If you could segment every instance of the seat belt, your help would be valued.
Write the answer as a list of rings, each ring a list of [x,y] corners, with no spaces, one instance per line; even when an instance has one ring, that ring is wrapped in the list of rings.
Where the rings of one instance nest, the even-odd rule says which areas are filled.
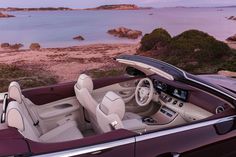
[[[25,100],[25,98],[22,94],[22,101],[25,106],[25,107],[33,122],[33,124],[35,127],[39,126],[39,121],[34,111],[33,110],[29,110],[30,106],[31,107]]]

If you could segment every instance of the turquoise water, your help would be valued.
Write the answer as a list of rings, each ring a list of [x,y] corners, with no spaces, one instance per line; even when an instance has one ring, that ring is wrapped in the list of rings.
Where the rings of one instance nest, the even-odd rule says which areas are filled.
[[[8,12],[16,16],[15,18],[0,19],[0,43],[4,42],[15,43],[22,43],[26,46],[33,42],[38,42],[44,47],[62,47],[76,45],[96,43],[131,43],[139,41],[137,40],[121,39],[111,36],[105,32],[109,29],[124,26],[129,28],[141,30],[146,33],[158,27],[162,27],[168,30],[172,36],[189,29],[199,29],[209,33],[219,40],[224,40],[229,36],[236,34],[236,21],[232,21],[225,18],[232,15],[236,16],[236,8],[224,8],[222,12],[215,8],[165,8],[161,9],[124,11],[72,11],[28,12]],[[81,42],[73,40],[72,38],[78,35],[82,35],[86,40]]]

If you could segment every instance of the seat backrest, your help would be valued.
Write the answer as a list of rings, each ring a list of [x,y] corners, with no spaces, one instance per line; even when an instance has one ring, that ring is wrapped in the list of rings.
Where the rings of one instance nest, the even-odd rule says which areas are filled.
[[[10,98],[16,101],[20,104],[23,102],[23,98],[21,97],[23,97],[20,86],[17,82],[11,82],[9,86],[8,91],[9,98]]]
[[[122,98],[113,92],[109,91],[111,92],[107,92],[102,101],[97,107],[96,112],[97,121],[100,129],[102,133],[108,132],[112,130],[123,128],[124,128],[123,123],[122,125],[122,120],[124,116],[125,112],[125,104]]]
[[[20,86],[17,82],[13,81],[15,82],[11,82],[9,86],[8,91],[9,98],[14,100],[16,101],[23,106],[30,115],[31,119],[32,119],[34,124],[38,124],[39,123],[39,119],[33,110],[33,107],[34,105],[29,99],[25,98],[23,94],[22,93]],[[38,129],[40,129],[39,127]]]
[[[8,105],[6,115],[6,121],[8,126],[16,128],[21,132],[23,136],[34,141],[38,141],[38,137],[41,135],[35,126],[33,126],[33,122],[28,113],[24,105],[20,104],[16,101],[11,101]]]
[[[84,74],[81,74],[79,77],[77,82],[74,87],[75,93],[77,98],[80,103],[85,109],[88,113],[89,115],[90,121],[92,124],[96,132],[98,129],[96,117],[96,108],[98,104],[98,103],[93,97],[91,93],[92,93],[93,89],[93,83],[92,78]]]

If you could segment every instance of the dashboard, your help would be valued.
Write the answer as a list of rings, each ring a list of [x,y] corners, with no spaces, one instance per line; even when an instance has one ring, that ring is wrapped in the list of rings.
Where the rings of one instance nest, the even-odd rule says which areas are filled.
[[[155,79],[154,78],[153,83],[154,88],[158,93],[163,92],[171,96],[179,99],[186,102],[188,99],[188,92],[189,91],[178,88],[176,88],[160,81]]]

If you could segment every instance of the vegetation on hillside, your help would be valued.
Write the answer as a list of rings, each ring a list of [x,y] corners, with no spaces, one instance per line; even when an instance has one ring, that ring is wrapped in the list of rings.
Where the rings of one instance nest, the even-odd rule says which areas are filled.
[[[57,82],[55,77],[50,75],[50,74],[44,72],[44,73],[38,71],[26,70],[19,68],[15,66],[6,65],[4,64],[0,64],[0,92],[6,92],[8,89],[9,84],[13,81],[17,81],[21,86],[22,89],[27,88],[35,87],[39,86],[43,86],[47,85],[54,84]]]
[[[158,47],[164,47],[169,44],[170,40],[171,42],[171,37],[169,33],[164,29],[160,28],[154,30],[149,34],[145,34],[143,38],[141,40],[141,45],[140,50],[144,51],[153,50],[151,49],[156,49]]]
[[[148,50],[152,50],[151,57],[155,58],[160,59],[183,69],[189,72],[197,74],[202,73],[215,73],[219,70],[225,69],[229,70],[236,71],[236,54],[234,50],[230,49],[228,45],[225,43],[217,40],[213,37],[201,31],[195,30],[188,30],[174,37],[167,40],[166,36],[163,37],[163,33],[161,35],[157,34],[151,33],[152,37],[148,42],[141,42],[140,50],[143,52],[142,55],[148,54]],[[143,37],[142,41],[147,41],[147,36],[151,35],[147,35]],[[162,29],[155,29],[160,30],[166,34],[170,34],[168,32]],[[160,41],[169,41],[164,44],[160,44]],[[159,50],[161,49],[165,52]]]

